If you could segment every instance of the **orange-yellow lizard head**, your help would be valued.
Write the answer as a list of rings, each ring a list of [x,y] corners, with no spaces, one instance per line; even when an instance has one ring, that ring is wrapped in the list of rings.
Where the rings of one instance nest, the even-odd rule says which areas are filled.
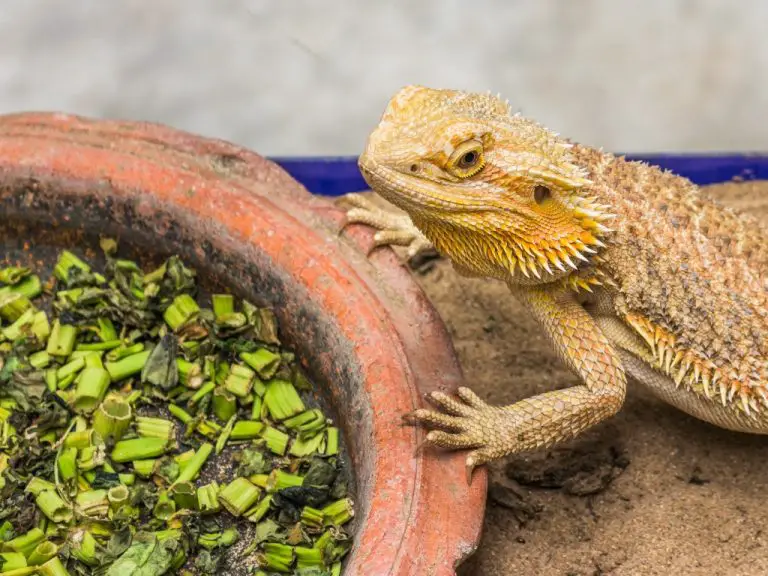
[[[588,195],[590,184],[585,171],[571,162],[569,143],[546,128],[510,112],[509,104],[492,95],[409,86],[394,94],[358,161],[361,171],[373,190],[408,213],[416,226],[464,273],[498,278],[510,282],[547,282],[570,273],[600,245],[600,234],[606,229],[602,222],[611,216]]]

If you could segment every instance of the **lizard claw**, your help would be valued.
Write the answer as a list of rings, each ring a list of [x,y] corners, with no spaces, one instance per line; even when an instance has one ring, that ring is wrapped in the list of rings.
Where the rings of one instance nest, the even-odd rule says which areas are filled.
[[[506,455],[514,449],[515,436],[513,429],[515,423],[510,414],[503,409],[488,405],[468,388],[461,387],[457,391],[456,398],[440,392],[432,392],[427,398],[440,410],[418,409],[406,415],[404,419],[411,424],[433,428],[419,447],[419,452],[428,445],[451,450],[471,450],[466,458],[465,465],[468,484],[470,483],[474,469],[488,462]]]
[[[416,448],[414,451],[414,457],[416,457],[422,454],[427,446],[429,446],[429,442],[425,439],[418,443]]]
[[[440,442],[436,439],[437,435],[445,433],[434,431],[428,433],[426,438],[419,443],[414,451],[414,457],[418,457],[423,453],[425,449]],[[479,465],[484,463],[477,459],[476,452],[473,452],[466,458],[465,465],[467,484],[471,485],[471,482],[474,469]]]
[[[472,455],[469,455],[466,460],[465,465],[467,484],[471,485],[472,478],[473,472],[477,464],[474,459]]]
[[[368,254],[383,246],[402,246],[407,248],[408,261],[423,253],[433,250],[432,244],[416,227],[407,215],[393,212],[380,207],[361,193],[351,193],[340,197],[336,202],[340,206],[348,206],[345,220],[340,232],[344,230],[349,224],[364,224],[377,230]]]

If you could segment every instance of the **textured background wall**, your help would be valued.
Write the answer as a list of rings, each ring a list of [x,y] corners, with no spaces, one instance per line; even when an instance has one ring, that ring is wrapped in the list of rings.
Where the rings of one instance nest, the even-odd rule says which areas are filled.
[[[407,83],[501,92],[520,110],[563,134],[606,149],[626,151],[768,149],[768,129],[762,119],[768,104],[768,77],[762,75],[768,63],[768,2],[757,0],[403,0],[388,1],[314,0],[4,0],[0,6],[0,112],[51,109],[94,116],[152,120],[237,142],[265,154],[356,154],[392,92]]]

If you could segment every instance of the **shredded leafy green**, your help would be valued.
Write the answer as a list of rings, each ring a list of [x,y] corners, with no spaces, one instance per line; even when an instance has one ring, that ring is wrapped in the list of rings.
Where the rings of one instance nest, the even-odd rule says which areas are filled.
[[[180,545],[178,537],[169,537],[160,541],[155,534],[140,532],[133,536],[131,545],[127,549],[106,571],[105,576],[153,576],[166,574],[172,566],[175,554]]]
[[[49,573],[107,576],[209,575],[235,566],[243,574],[267,575],[337,576],[353,541],[348,530],[355,508],[348,494],[346,465],[339,449],[338,430],[305,393],[314,388],[293,355],[282,346],[275,312],[228,294],[201,295],[195,272],[174,255],[147,272],[134,261],[119,257],[116,241],[102,238],[101,245],[106,263],[102,270],[73,251],[62,250],[47,286],[33,268],[11,265],[0,269],[0,564],[9,570],[50,562]]]

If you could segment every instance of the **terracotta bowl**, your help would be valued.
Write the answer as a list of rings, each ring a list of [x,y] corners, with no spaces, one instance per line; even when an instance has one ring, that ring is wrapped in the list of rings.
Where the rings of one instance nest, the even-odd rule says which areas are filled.
[[[338,236],[343,214],[326,199],[313,196],[275,164],[242,148],[152,124],[99,121],[59,114],[23,114],[0,117],[0,199],[4,253],[27,249],[34,258],[55,243],[90,240],[105,232],[144,254],[162,256],[177,252],[202,274],[257,302],[275,307],[283,340],[298,355],[339,419],[351,463],[357,511],[356,545],[347,560],[344,575],[448,576],[477,546],[484,510],[487,477],[482,469],[468,486],[461,454],[441,454],[430,451],[414,455],[424,431],[401,425],[401,415],[421,405],[423,393],[435,388],[452,389],[461,382],[461,373],[444,325],[394,253],[386,249],[366,258],[372,233],[358,227]]]

